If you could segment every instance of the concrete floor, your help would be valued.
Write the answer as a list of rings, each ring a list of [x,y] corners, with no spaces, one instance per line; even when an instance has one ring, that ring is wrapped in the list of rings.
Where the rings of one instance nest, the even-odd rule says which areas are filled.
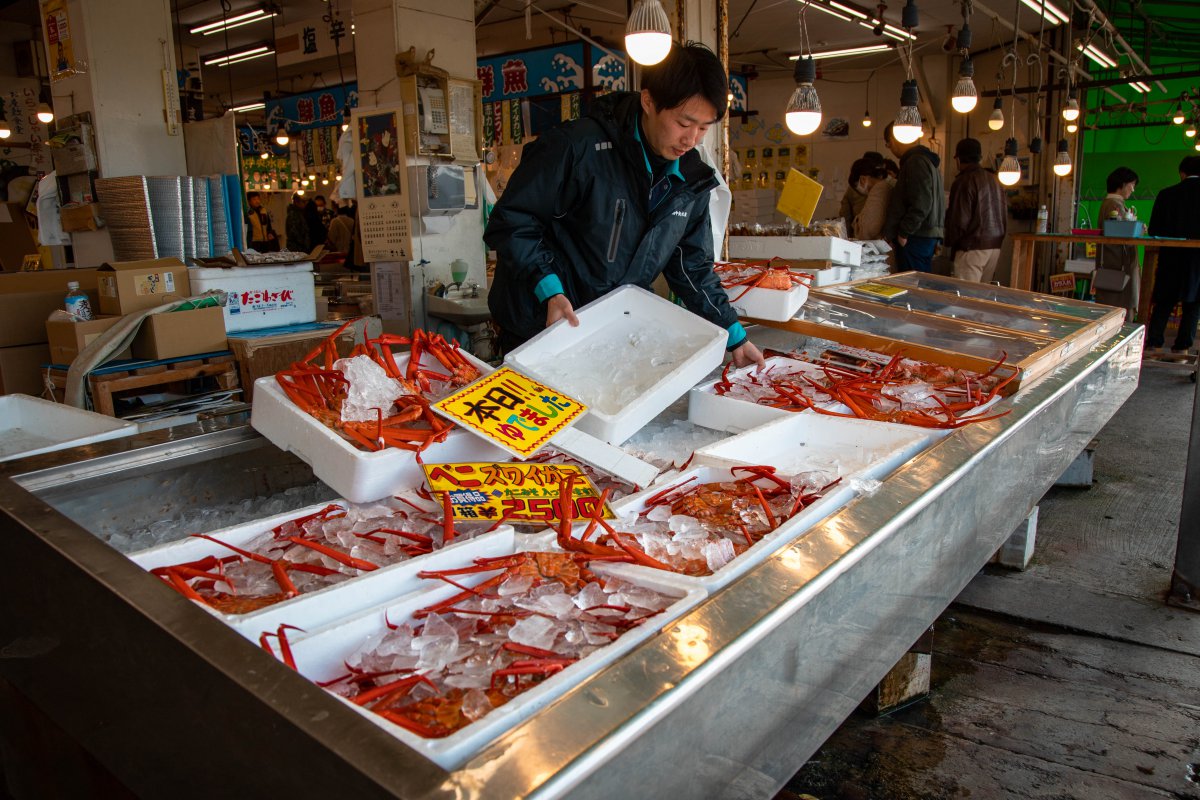
[[[1143,370],[1139,389],[1097,437],[1094,484],[1090,489],[1053,489],[1042,499],[1035,557],[1025,572],[986,567],[935,625],[931,697],[885,718],[852,715],[800,771],[775,800],[808,795],[822,800],[989,799],[1122,800],[1140,798],[1200,798],[1200,614],[1163,606],[1173,563],[1194,387],[1183,372],[1151,367]]]

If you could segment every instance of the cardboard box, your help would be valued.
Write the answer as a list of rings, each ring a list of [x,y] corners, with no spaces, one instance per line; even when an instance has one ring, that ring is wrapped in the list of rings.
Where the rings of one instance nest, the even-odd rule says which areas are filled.
[[[62,207],[59,214],[64,232],[79,232],[97,230],[104,225],[100,215],[100,205],[93,203]]]
[[[227,347],[223,313],[219,306],[200,309],[153,314],[145,319],[130,348],[135,359],[159,360],[213,352],[225,351]]]
[[[43,365],[49,362],[49,350],[47,344],[38,344],[0,348],[0,394],[25,394],[33,396],[41,396],[44,390]]]
[[[0,275],[0,295],[16,293],[23,293],[57,291],[65,298],[68,282],[77,281],[83,290],[96,290],[98,286],[97,270],[93,268],[87,269],[57,269],[38,271],[6,273]]]
[[[177,258],[162,258],[151,260],[106,263],[98,268],[100,312],[104,314],[124,315],[136,311],[161,305],[174,297],[183,298],[190,296],[190,284],[187,267]]]
[[[29,292],[10,294],[0,294],[0,347],[7,347],[43,343],[47,342],[46,321],[52,312],[63,308],[63,303],[66,289],[60,291]],[[97,299],[95,291],[88,291],[94,309]]]
[[[45,326],[50,353],[51,363],[68,366],[85,347],[122,319],[122,316],[101,316],[93,320],[84,322],[56,321],[46,321]],[[129,348],[109,360],[131,358]]]
[[[0,203],[0,268],[7,272],[16,272],[20,270],[26,255],[38,253],[37,243],[19,204],[13,203]]]
[[[324,341],[337,328],[329,328],[320,330],[259,336],[246,335],[228,337],[228,347],[233,352],[238,365],[240,381],[243,391],[243,400],[252,403],[254,382],[259,378],[274,374],[290,367],[293,363],[301,360]],[[348,329],[337,340],[338,354],[343,357],[348,355],[354,344],[354,332]]]

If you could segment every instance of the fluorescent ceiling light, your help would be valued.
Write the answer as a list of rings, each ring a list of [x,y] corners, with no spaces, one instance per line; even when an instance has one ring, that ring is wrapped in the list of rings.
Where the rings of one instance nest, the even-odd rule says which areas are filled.
[[[265,103],[261,102],[249,104],[235,107],[231,110],[235,113],[243,113],[255,110],[264,109],[265,107]]]
[[[867,14],[859,10],[849,6],[844,5],[833,0],[827,0],[830,6],[854,17],[862,19],[867,19],[869,18]]]
[[[811,7],[818,10],[835,17],[843,21],[849,22],[853,21],[852,17],[834,9],[820,4],[812,4]]]
[[[916,35],[890,24],[885,24],[885,29],[882,35],[901,41],[916,40]],[[869,22],[859,22],[861,26],[872,30],[875,27]]]
[[[1045,20],[1052,25],[1057,25],[1069,22],[1069,17],[1062,11],[1050,3],[1043,0],[1021,0],[1024,5],[1040,13]]]
[[[1096,63],[1103,67],[1112,68],[1117,66],[1117,62],[1105,53],[1090,43],[1086,47],[1081,43],[1077,43],[1076,49],[1083,53]]]
[[[220,19],[194,27],[188,31],[192,34],[200,34],[209,35],[233,28],[271,18],[277,15],[274,11],[269,12],[260,7],[250,11],[238,14],[224,19]]]
[[[1142,81],[1132,81],[1129,85],[1136,91],[1140,93],[1147,93],[1151,91],[1151,87]]]
[[[868,30],[874,30],[877,23],[868,13],[836,0],[825,0],[829,4],[821,3],[813,3],[809,6],[846,22],[853,22]],[[883,35],[899,41],[915,40],[917,36],[889,23],[884,23]]]
[[[233,53],[220,54],[204,60],[203,65],[216,65],[220,66],[245,60],[262,57],[268,55],[273,54],[275,51],[264,44],[253,48]]]
[[[814,59],[818,60],[885,51],[893,49],[894,45],[887,43],[882,43],[834,50],[822,52],[815,52],[811,54]],[[801,56],[796,55],[788,57],[794,61]]]

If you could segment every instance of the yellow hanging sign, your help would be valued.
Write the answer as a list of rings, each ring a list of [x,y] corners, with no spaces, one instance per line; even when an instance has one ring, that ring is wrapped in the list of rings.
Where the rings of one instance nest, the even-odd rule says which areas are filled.
[[[435,411],[491,441],[520,458],[528,458],[544,446],[553,436],[579,419],[587,410],[582,403],[554,389],[545,386],[507,367],[502,367],[489,375],[433,405]]]
[[[573,476],[571,504],[571,519],[591,518],[599,505],[600,494],[579,467],[574,465],[541,463],[494,463],[473,462],[423,465],[431,491],[436,494],[449,494],[455,521],[483,521],[503,519],[513,524],[552,526],[563,518],[561,490],[564,481]],[[615,516],[606,503],[602,515],[609,520]]]
[[[823,191],[823,185],[793,168],[789,170],[776,210],[805,226],[810,223]]]

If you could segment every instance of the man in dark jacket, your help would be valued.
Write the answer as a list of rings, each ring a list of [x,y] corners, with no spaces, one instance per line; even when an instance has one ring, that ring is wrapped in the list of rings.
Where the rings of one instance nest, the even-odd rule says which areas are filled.
[[[1004,193],[996,176],[981,166],[982,150],[980,142],[973,138],[964,138],[957,143],[954,157],[959,172],[951,186],[945,220],[945,244],[951,249],[954,276],[961,279],[986,283],[991,282],[1000,256],[1000,249],[1006,233],[1007,208]]]
[[[727,106],[727,78],[714,53],[699,45],[675,46],[661,64],[644,68],[642,92],[616,92],[596,100],[586,118],[550,129],[524,149],[520,163],[493,212],[484,239],[499,256],[488,304],[501,330],[500,347],[507,352],[562,318],[577,326],[574,309],[624,284],[649,288],[660,273],[688,309],[728,331],[728,346],[737,365],[764,362],[760,351],[749,341],[713,271],[714,248],[709,212],[710,191],[718,184],[714,173],[694,149],[711,125],[723,117]]]
[[[894,242],[896,249],[896,266],[901,271],[931,272],[932,259],[938,243],[944,235],[945,196],[939,156],[917,142],[906,144],[898,142],[893,136],[893,124],[889,122],[884,131],[885,144],[900,161],[900,170],[896,185],[892,192],[883,233],[884,238]]]
[[[1153,304],[1146,341],[1147,352],[1163,348],[1167,321],[1176,304],[1182,303],[1181,321],[1171,352],[1183,356],[1192,347],[1200,314],[1200,249],[1189,249],[1164,247],[1160,250],[1152,298]],[[1182,159],[1179,168],[1181,183],[1162,189],[1154,201],[1149,227],[1149,235],[1200,240],[1200,156],[1189,156]]]

